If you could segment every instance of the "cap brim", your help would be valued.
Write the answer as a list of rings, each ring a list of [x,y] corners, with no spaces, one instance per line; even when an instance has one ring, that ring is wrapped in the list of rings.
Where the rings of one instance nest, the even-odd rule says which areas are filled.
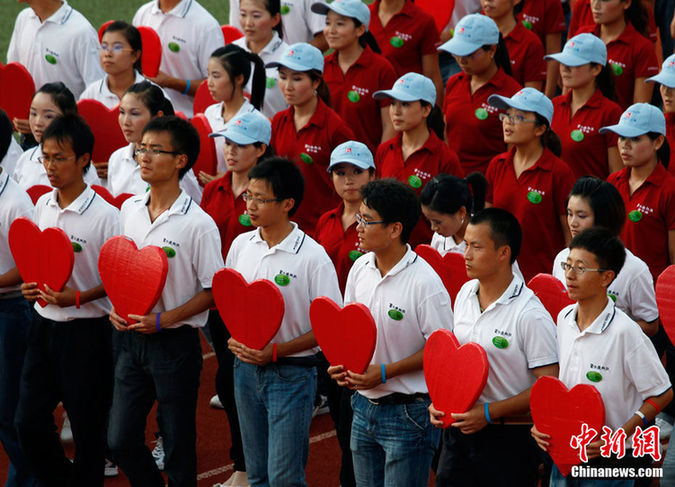
[[[330,8],[327,4],[319,2],[318,2],[311,4],[311,11],[315,13],[326,15],[330,9]]]
[[[567,53],[563,52],[544,56],[544,60],[553,60],[557,61],[566,66],[572,67],[576,67],[591,63],[592,61]]]
[[[619,124],[615,124],[617,125],[608,126],[600,128],[598,132],[602,134],[607,132],[611,132],[615,133],[621,137],[637,137],[642,135],[646,133],[645,131],[635,127],[627,126]]]
[[[670,76],[662,72],[645,80],[648,82],[657,82],[661,84],[670,88],[675,88],[675,76]]]
[[[394,88],[390,90],[383,90],[377,91],[372,95],[374,99],[378,99],[391,98],[401,101],[409,102],[414,101],[420,100],[420,98],[409,95],[405,93],[395,91]]]
[[[488,104],[494,107],[498,108],[502,110],[506,110],[509,108],[514,108],[518,110],[525,111],[533,111],[528,107],[522,107],[524,106],[514,101],[510,98],[499,95],[492,95],[488,97]]]
[[[371,165],[366,164],[362,161],[357,160],[349,158],[345,158],[343,157],[336,161],[330,163],[327,169],[328,172],[331,172],[331,169],[337,165],[344,163],[353,165],[358,167],[363,170],[366,170],[370,168],[376,169],[374,163],[370,164]]]
[[[460,38],[454,37],[439,47],[438,50],[442,50],[454,55],[459,56],[467,56],[475,52],[483,46],[481,45],[467,42]]]
[[[293,62],[288,62],[274,61],[265,65],[266,68],[285,67],[294,71],[301,72],[305,72],[310,71],[314,69],[319,69],[317,68],[309,68],[304,65],[297,64]],[[323,70],[318,70],[321,72]]]
[[[246,145],[253,144],[259,142],[258,140],[239,133],[230,133],[226,130],[221,132],[215,132],[208,135],[212,138],[219,137],[223,137],[230,140],[235,143],[239,145]]]

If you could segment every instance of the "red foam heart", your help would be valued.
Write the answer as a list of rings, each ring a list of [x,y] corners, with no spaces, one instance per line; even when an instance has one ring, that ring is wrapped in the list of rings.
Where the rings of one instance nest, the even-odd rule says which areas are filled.
[[[657,279],[655,287],[656,300],[660,318],[665,330],[671,341],[675,343],[675,265],[670,265],[661,273]]]
[[[269,343],[279,330],[284,314],[285,307],[283,297],[280,290],[270,280],[260,279],[249,284],[235,269],[223,268],[216,272],[213,278],[212,287],[215,302],[221,317],[232,337],[239,342],[251,348],[261,350]]]
[[[102,186],[98,185],[92,185],[92,189],[107,202],[116,208],[120,209],[122,204],[130,197],[133,196],[131,193],[122,193],[115,197],[110,193],[108,189]]]
[[[225,44],[228,44],[240,38],[244,35],[237,27],[229,25],[221,25],[221,29],[223,33]]]
[[[442,32],[448,24],[454,8],[455,0],[416,0],[415,5],[422,9],[433,16],[438,32]]]
[[[150,312],[159,300],[166,281],[168,270],[168,262],[166,254],[159,246],[148,246],[138,250],[134,242],[129,238],[122,236],[116,236],[107,240],[101,248],[98,263],[100,276],[107,294],[115,308],[116,312],[128,322],[132,322],[127,315],[132,314],[145,315]]]
[[[29,196],[34,204],[36,204],[37,200],[43,195],[52,191],[53,189],[52,187],[45,185],[36,185],[29,187],[26,191]]]
[[[51,227],[41,231],[37,225],[27,218],[21,217],[14,220],[8,232],[8,241],[15,263],[24,282],[36,282],[41,290],[45,291],[45,283],[53,290],[58,292],[62,290],[71,275],[74,263],[74,253],[73,246],[66,233],[61,228]],[[38,303],[44,307],[47,303],[39,298]]]
[[[186,121],[188,121],[188,119],[186,115],[181,111],[175,111],[174,115]]]
[[[530,399],[530,407],[533,421],[539,431],[550,436],[548,451],[554,462],[564,476],[568,475],[574,465],[580,464],[579,450],[570,447],[570,440],[572,436],[578,436],[581,432],[582,424],[586,424],[600,433],[605,422],[605,409],[601,395],[594,386],[586,384],[578,384],[569,391],[562,381],[553,377],[545,376],[539,378],[532,387]]]
[[[207,80],[203,80],[195,94],[193,105],[193,114],[202,114],[208,106],[215,104],[216,102],[211,95],[207,84]]]
[[[433,403],[436,409],[445,413],[443,420],[443,428],[449,427],[454,421],[450,413],[463,413],[469,410],[475,403],[485,386],[487,380],[489,369],[487,354],[481,346],[475,343],[467,343],[461,346],[452,332],[444,329],[439,329],[432,333],[425,344],[423,364],[425,380]]]
[[[152,28],[147,26],[139,26],[138,29],[141,35],[143,50],[142,54],[141,65],[144,76],[151,78],[157,77],[160,66],[162,54],[162,47],[160,38],[156,31]]]
[[[101,44],[103,34],[107,27],[113,23],[115,21],[113,20],[108,20],[101,25],[98,31],[99,44],[100,42]]]
[[[93,99],[84,99],[77,102],[78,112],[85,120],[94,134],[95,142],[91,161],[98,162],[108,161],[112,153],[118,149],[128,144],[123,134],[118,121],[119,106],[109,109],[101,103]]]
[[[198,158],[193,167],[194,174],[198,177],[200,171],[213,175],[217,173],[217,161],[214,141],[209,136],[213,131],[206,117],[202,114],[196,114],[190,121],[192,125],[196,128],[200,138],[200,150]]]
[[[469,279],[466,272],[466,267],[465,260],[462,254],[450,252],[443,256],[435,249],[429,245],[421,244],[416,247],[415,252],[433,267],[436,272],[441,278],[445,287],[449,294],[453,303],[457,294],[461,288]]]
[[[10,120],[17,119],[29,119],[30,105],[35,89],[35,83],[29,71],[21,64],[16,62],[12,62],[0,68],[0,108],[6,112]]]
[[[318,297],[313,300],[310,306],[310,318],[315,337],[329,363],[334,366],[343,365],[345,369],[358,373],[363,373],[369,365],[375,350],[377,331],[375,322],[368,308],[360,303],[350,303],[342,309],[328,297]]]
[[[532,278],[527,285],[539,299],[550,314],[554,322],[556,323],[558,315],[563,308],[576,302],[570,299],[565,287],[562,282],[552,275],[548,274],[539,273]]]

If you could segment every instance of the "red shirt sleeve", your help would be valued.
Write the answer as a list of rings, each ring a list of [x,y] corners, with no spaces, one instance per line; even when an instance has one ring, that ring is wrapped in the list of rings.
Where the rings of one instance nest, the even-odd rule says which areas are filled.
[[[544,48],[537,37],[537,42],[531,42],[528,46],[525,57],[524,68],[524,82],[545,81],[547,76],[547,62],[544,58],[545,54]]]
[[[379,72],[379,86],[386,90],[391,89],[397,79],[396,72],[391,64],[386,58],[382,57],[382,66]],[[391,102],[389,98],[378,99],[377,102],[380,108],[390,105]]]
[[[455,152],[451,149],[442,140],[443,146],[443,151],[442,160],[440,165],[440,169],[442,173],[453,175],[461,178],[465,177],[463,169],[460,163],[459,158]]]
[[[641,42],[635,54],[634,64],[635,66],[635,78],[649,77],[655,75],[659,72],[659,66],[654,45],[650,42],[643,38],[645,42]]]
[[[557,160],[557,164],[554,164],[554,180],[556,193],[554,198],[555,209],[557,215],[565,215],[567,211],[567,199],[572,188],[575,182],[575,177],[573,172],[569,166],[561,160]]]
[[[427,33],[423,37],[420,47],[420,51],[421,55],[434,54],[438,53],[437,49],[440,44],[440,38],[438,30],[432,16],[424,12],[425,17],[424,24],[424,32]]]
[[[486,187],[485,202],[492,204],[494,203],[494,193],[493,195],[496,173],[496,167],[502,158],[502,155],[498,155],[493,158],[489,164],[486,174],[487,185]]]
[[[564,32],[567,28],[563,12],[561,0],[547,0],[544,22],[545,32],[547,34],[551,34]],[[542,0],[535,0],[540,1]]]
[[[605,126],[617,124],[623,112],[621,108],[613,102],[611,110],[608,113],[607,118],[605,121]],[[605,133],[605,142],[608,148],[613,147],[617,147],[618,140],[618,136],[615,132],[609,131]]]

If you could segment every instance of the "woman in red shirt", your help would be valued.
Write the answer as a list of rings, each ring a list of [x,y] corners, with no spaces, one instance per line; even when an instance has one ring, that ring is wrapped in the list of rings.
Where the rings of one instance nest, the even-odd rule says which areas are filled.
[[[658,82],[660,85],[660,92],[663,103],[663,107],[666,123],[666,138],[670,146],[675,147],[675,54],[668,57],[664,62],[660,73],[648,79],[647,82]],[[671,173],[675,175],[675,149],[670,154],[668,169]]]

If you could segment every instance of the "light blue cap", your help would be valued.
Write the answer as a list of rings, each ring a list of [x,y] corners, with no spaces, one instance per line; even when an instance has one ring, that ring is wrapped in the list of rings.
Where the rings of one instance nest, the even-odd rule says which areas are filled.
[[[605,44],[601,39],[590,33],[582,33],[568,40],[565,45],[562,52],[545,56],[544,59],[552,59],[557,61],[566,66],[573,67],[580,66],[591,63],[596,63],[605,66],[607,63],[607,49]]]
[[[332,151],[328,168],[329,173],[335,165],[342,163],[352,164],[364,170],[371,168],[375,169],[374,159],[372,154],[366,145],[360,142],[350,140],[339,145]]]
[[[240,145],[247,145],[259,142],[269,145],[271,137],[271,124],[269,119],[256,110],[254,111],[245,113],[230,120],[222,131],[211,133],[209,137],[224,137]]]
[[[377,91],[373,94],[373,98],[377,99],[386,98],[392,98],[400,101],[404,101],[408,102],[412,101],[423,100],[434,106],[436,99],[436,88],[432,81],[428,78],[420,74],[413,72],[405,74],[396,81],[391,90],[383,90]]]
[[[471,14],[462,18],[455,27],[453,38],[442,45],[437,49],[446,51],[457,56],[467,56],[485,45],[496,45],[499,41],[500,32],[495,22],[490,18],[481,14]]]
[[[675,88],[675,53],[666,59],[663,63],[661,71],[656,75],[651,77],[646,80],[648,82],[657,82],[670,88]]]
[[[289,46],[277,61],[266,64],[266,68],[281,67],[285,67],[294,71],[305,72],[305,71],[316,70],[322,73],[324,66],[324,60],[322,52],[318,49],[310,44],[301,42]]]
[[[325,15],[330,9],[341,16],[353,18],[357,20],[368,28],[370,20],[370,10],[366,4],[361,0],[334,0],[330,3],[318,2],[313,3],[311,7],[312,12]]]
[[[600,128],[598,133],[604,133],[609,131],[613,132],[622,137],[637,137],[644,134],[652,132],[658,133],[665,136],[666,132],[666,125],[664,115],[660,109],[648,103],[638,103],[632,105],[622,114],[618,124]]]
[[[541,92],[531,87],[527,87],[522,89],[510,98],[498,95],[491,95],[488,99],[488,103],[492,106],[505,110],[509,108],[513,108],[518,110],[537,113],[542,116],[551,124],[554,109],[551,100]]]

